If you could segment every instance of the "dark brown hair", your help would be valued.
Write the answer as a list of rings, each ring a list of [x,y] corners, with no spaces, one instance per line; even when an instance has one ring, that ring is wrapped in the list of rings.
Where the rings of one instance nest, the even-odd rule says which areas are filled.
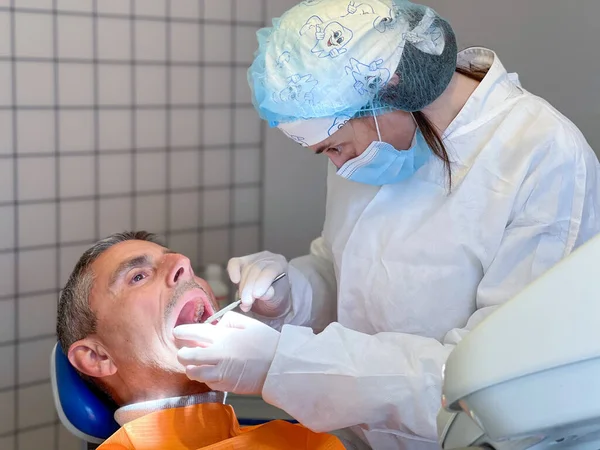
[[[451,162],[448,153],[441,136],[441,132],[429,119],[423,111],[417,111],[412,113],[416,123],[423,136],[425,141],[435,156],[439,158],[444,164],[445,169],[448,176],[448,186],[450,190],[452,183]],[[486,72],[482,69],[475,67],[457,67],[456,72],[475,80],[480,81],[485,77]]]

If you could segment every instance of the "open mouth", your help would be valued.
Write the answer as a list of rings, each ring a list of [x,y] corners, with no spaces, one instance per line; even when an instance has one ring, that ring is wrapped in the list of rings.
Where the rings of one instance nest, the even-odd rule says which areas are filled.
[[[196,297],[186,302],[183,306],[178,316],[174,326],[176,327],[180,325],[187,324],[202,323],[212,315],[214,314],[213,307],[201,297]]]

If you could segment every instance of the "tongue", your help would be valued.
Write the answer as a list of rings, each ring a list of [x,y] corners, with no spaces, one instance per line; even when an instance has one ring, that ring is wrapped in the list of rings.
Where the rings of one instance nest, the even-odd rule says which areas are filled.
[[[195,302],[189,301],[183,308],[180,313],[177,320],[175,326],[194,323],[194,318],[196,310]]]

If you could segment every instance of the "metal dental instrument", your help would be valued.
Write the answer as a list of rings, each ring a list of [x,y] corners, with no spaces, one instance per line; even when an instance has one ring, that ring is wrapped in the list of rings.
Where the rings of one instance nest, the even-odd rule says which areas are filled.
[[[211,316],[203,322],[209,324],[220,318],[225,314],[230,311],[238,307],[241,303],[241,299],[233,302],[220,310]],[[271,286],[276,282],[287,275],[285,272],[280,274],[275,278],[271,284]]]

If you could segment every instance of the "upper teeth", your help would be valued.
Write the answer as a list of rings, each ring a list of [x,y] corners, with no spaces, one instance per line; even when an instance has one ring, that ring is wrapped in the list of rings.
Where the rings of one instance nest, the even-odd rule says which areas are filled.
[[[194,321],[195,323],[199,323],[200,320],[203,312],[203,308],[201,303],[198,303],[194,317]]]

